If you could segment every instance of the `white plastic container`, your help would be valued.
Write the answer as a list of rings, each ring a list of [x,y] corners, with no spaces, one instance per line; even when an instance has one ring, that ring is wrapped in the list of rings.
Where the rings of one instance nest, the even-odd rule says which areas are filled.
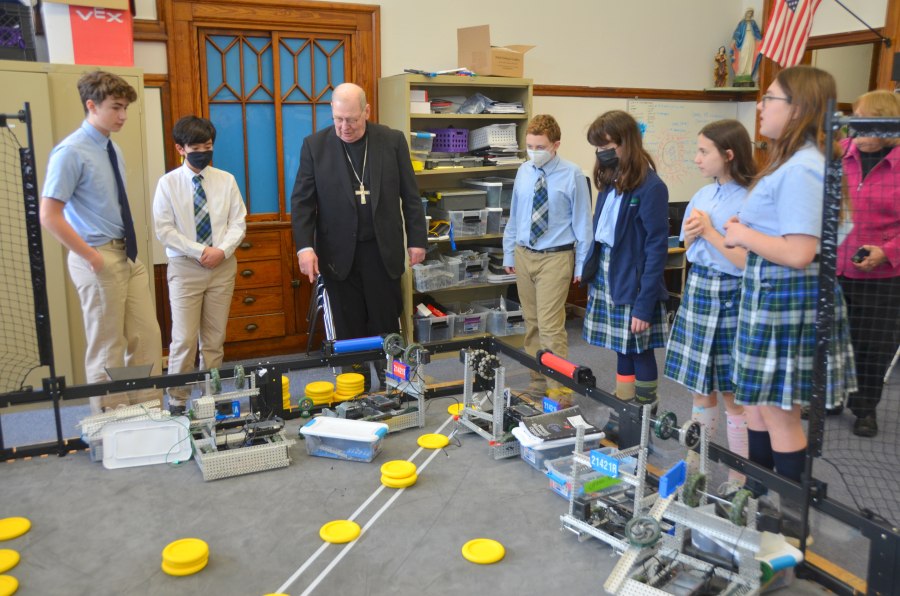
[[[527,432],[520,427],[512,428],[512,433],[520,443],[520,455],[523,460],[536,469],[542,472],[546,472],[546,462],[573,453],[576,440],[575,436],[569,438],[550,441],[540,441],[527,436]],[[600,441],[605,435],[601,432],[585,435],[584,450],[597,449],[601,448]]]
[[[388,432],[388,424],[376,422],[324,417],[317,417],[301,428],[300,432],[304,435],[308,454],[311,455],[352,461],[371,462],[381,450],[383,438]]]
[[[192,447],[189,435],[190,420],[185,417],[167,419],[126,421],[108,424],[103,427],[101,433],[103,451],[102,454],[104,469],[114,469],[190,460]]]
[[[468,149],[471,151],[487,147],[513,144],[517,143],[515,122],[507,124],[495,124],[469,131],[468,140]]]

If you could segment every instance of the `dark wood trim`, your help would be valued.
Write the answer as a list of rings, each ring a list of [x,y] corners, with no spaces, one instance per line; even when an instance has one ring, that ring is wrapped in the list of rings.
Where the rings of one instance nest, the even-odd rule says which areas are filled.
[[[885,25],[881,34],[891,40],[891,47],[886,51],[881,51],[877,80],[877,88],[885,90],[893,90],[895,84],[891,80],[892,68],[894,55],[900,48],[900,0],[889,0],[886,12]]]
[[[883,35],[884,28],[875,28],[876,34],[869,30],[862,30],[809,37],[806,48],[808,50],[814,50],[863,44],[867,43],[880,42],[879,35]]]
[[[774,80],[777,74],[782,69],[779,65],[765,55],[761,55],[758,72],[758,78],[759,96],[763,95]],[[774,0],[764,0],[762,30],[764,35],[768,24],[770,15],[772,11]],[[754,151],[758,167],[762,169],[768,159],[768,151],[756,148]],[[755,128],[754,141],[770,141],[759,134],[759,117],[755,118]]]
[[[134,41],[157,42],[164,42],[168,40],[165,24],[161,21],[145,20],[133,20],[133,31]]]
[[[875,43],[873,46],[873,52],[870,67],[870,77],[869,79],[868,92],[877,89],[879,67],[882,55],[892,56],[894,52],[886,51],[884,45],[880,43]]]
[[[595,97],[600,98],[653,99],[672,100],[725,101],[757,101],[757,91],[736,92],[693,90],[596,87],[557,85],[540,85],[534,84],[533,89],[533,96]]]
[[[162,111],[165,154],[165,161],[166,171],[170,171],[176,168],[179,164],[178,154],[175,148],[174,141],[169,133],[173,129],[174,123],[171,110],[171,90],[168,75],[160,74],[144,74],[144,87],[159,88]]]

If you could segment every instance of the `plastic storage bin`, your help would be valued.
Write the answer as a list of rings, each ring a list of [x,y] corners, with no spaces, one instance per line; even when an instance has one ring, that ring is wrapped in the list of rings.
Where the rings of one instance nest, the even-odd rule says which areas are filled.
[[[473,301],[472,304],[476,311],[486,311],[488,314],[486,332],[496,336],[504,336],[524,334],[526,330],[522,307],[517,303],[510,300],[505,300],[506,310],[501,312],[500,307],[501,298],[487,300]]]
[[[0,1],[0,60],[36,61],[35,38],[32,11],[31,6],[24,6],[18,2]]]
[[[445,317],[422,317],[417,315],[412,317],[414,341],[418,343],[424,343],[440,341],[446,341],[452,339],[455,316],[451,314]]]
[[[324,417],[317,417],[301,428],[300,432],[304,435],[308,454],[311,455],[353,461],[371,462],[381,450],[383,438],[388,433],[388,424],[375,422]]]
[[[486,208],[488,212],[486,230],[486,234],[501,234],[504,232],[508,218],[504,219],[503,216],[503,209],[499,208],[489,208]]]
[[[494,124],[470,131],[468,135],[468,151],[494,146],[514,144],[518,143],[516,136],[516,123],[510,123],[508,124]]]
[[[479,167],[483,165],[484,159],[480,157],[469,156],[459,157],[435,157],[432,153],[432,157],[426,160],[425,165],[425,169],[467,168]]]
[[[525,443],[518,436],[520,443],[520,455],[523,460],[539,471],[544,472],[547,462],[573,453],[576,437],[542,442],[538,441]],[[585,436],[584,450],[598,449],[601,447],[600,441],[605,435],[601,432]]]
[[[551,489],[566,498],[570,497],[572,489],[572,468],[573,458],[571,454],[544,462],[550,482]],[[604,478],[608,480],[602,488],[586,495],[589,498],[596,498],[603,494],[617,490],[616,485],[620,484],[621,480],[608,477],[599,472],[593,471],[585,471],[580,476],[580,483],[577,496],[581,497],[585,495],[583,486],[590,481]],[[627,473],[634,474],[636,470],[637,462],[635,458],[629,457],[620,461],[620,470]],[[616,447],[604,447],[598,450],[609,455],[619,451]],[[589,451],[584,453],[589,456]]]
[[[425,191],[426,196],[431,204],[437,209],[448,211],[461,210],[477,210],[484,209],[486,204],[486,192],[481,190],[461,188],[443,189]]]
[[[435,208],[432,206],[429,211],[434,220],[442,220],[451,222],[453,235],[457,238],[466,237],[482,236],[486,234],[488,213],[486,209],[467,211],[448,211]]]
[[[419,152],[430,153],[432,150],[433,142],[436,135],[428,132],[410,132],[410,152]]]
[[[412,266],[415,287],[418,292],[426,292],[456,286],[462,281],[461,268],[461,261],[449,258],[444,261],[427,261]]]
[[[449,257],[455,258],[461,260],[461,280],[460,285],[474,285],[487,283],[487,278],[489,257],[483,254],[468,250],[463,251],[456,251],[443,253]]]
[[[482,178],[472,178],[462,180],[463,186],[487,191],[487,207],[492,208],[497,207],[507,210],[511,208],[514,183],[514,179],[495,177],[486,177]]]
[[[468,152],[468,143],[469,131],[465,129],[447,128],[449,129],[429,129],[429,132],[435,135],[431,150],[437,152]]]
[[[487,313],[475,311],[474,307],[468,303],[461,302],[450,303],[445,305],[455,316],[453,328],[453,337],[455,338],[483,334],[486,332],[486,325]]]

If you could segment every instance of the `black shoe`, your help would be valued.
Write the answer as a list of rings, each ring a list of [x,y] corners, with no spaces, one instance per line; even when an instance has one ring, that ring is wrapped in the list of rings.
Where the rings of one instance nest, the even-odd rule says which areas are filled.
[[[641,396],[636,395],[627,402],[641,407],[649,405],[654,406],[654,410],[659,402],[658,394],[655,394],[651,397]],[[651,415],[654,411],[652,408]]]
[[[878,428],[875,413],[860,417],[855,420],[852,431],[854,435],[868,438],[875,437],[878,432]]]
[[[839,415],[844,411],[844,406],[839,406],[835,408],[826,409],[826,416],[832,416]],[[810,406],[801,406],[801,419],[808,420],[810,412]]]

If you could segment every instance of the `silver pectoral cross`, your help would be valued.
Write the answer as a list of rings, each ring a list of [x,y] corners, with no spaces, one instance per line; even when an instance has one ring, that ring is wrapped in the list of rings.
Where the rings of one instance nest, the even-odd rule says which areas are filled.
[[[366,204],[366,195],[370,194],[370,191],[365,190],[364,186],[362,182],[360,182],[359,188],[360,189],[353,194],[359,195],[361,204]]]

